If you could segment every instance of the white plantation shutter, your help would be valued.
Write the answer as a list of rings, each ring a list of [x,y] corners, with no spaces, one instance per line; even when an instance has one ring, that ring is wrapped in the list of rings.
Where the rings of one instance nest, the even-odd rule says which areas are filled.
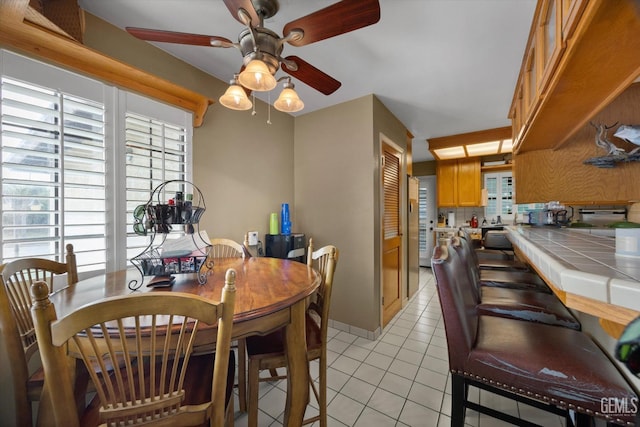
[[[2,257],[4,262],[27,256],[62,260],[66,243],[72,243],[76,251],[86,251],[84,267],[101,269],[105,268],[105,238],[106,210],[104,108],[103,104],[4,77],[1,82],[2,122],[2,179],[0,183],[2,194]]]
[[[127,111],[125,122],[126,156],[127,154],[126,173],[127,227],[128,243],[127,260],[140,253],[149,243],[150,237],[138,236],[133,231],[133,212],[136,206],[146,203],[155,188],[167,180],[187,180],[187,168],[188,134],[187,129],[178,125],[174,125]],[[175,191],[185,191],[177,184],[166,189]],[[163,204],[174,195],[165,193],[162,197]]]
[[[0,191],[2,195],[0,249],[0,264],[26,255],[64,261],[65,245],[72,242],[76,253],[79,272],[113,271],[125,268],[129,259],[139,253],[149,242],[148,237],[133,234],[133,209],[149,199],[152,190],[164,181],[176,179],[189,180],[191,176],[191,152],[192,118],[190,113],[168,105],[106,85],[95,80],[0,49]]]

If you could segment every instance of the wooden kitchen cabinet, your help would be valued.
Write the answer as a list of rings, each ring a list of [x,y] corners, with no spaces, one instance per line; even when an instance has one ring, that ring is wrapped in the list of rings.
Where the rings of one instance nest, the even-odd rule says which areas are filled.
[[[543,3],[543,7],[541,11],[539,26],[537,33],[538,55],[537,61],[539,65],[538,94],[544,93],[548,85],[551,80],[551,76],[555,70],[565,46],[562,36],[562,7],[561,0],[548,0]]]
[[[481,169],[480,158],[466,158],[461,159],[438,161],[436,167],[437,189],[437,198],[439,207],[468,207],[479,206],[481,202]]]
[[[438,161],[436,167],[437,193],[437,205],[440,207],[444,206],[449,207],[457,206],[457,176],[458,164],[457,160],[447,160],[443,161]]]
[[[640,199],[640,162],[621,162],[613,168],[599,168],[583,162],[587,159],[596,156],[601,156],[606,152],[594,143],[595,129],[589,124],[584,124],[562,147],[555,149],[524,151],[513,155],[513,171],[516,203],[521,204],[546,202],[550,200],[558,200],[567,205],[625,205],[630,201]],[[591,119],[596,123],[640,123],[640,83],[635,83]],[[638,146],[615,139],[619,147],[631,152]]]
[[[583,12],[588,0],[561,0],[562,39],[563,43],[568,39],[572,37],[578,23],[579,19]]]
[[[557,149],[564,144],[594,116],[632,84],[640,75],[640,22],[636,0],[539,0],[536,9],[509,115],[512,121],[515,153],[545,149]]]

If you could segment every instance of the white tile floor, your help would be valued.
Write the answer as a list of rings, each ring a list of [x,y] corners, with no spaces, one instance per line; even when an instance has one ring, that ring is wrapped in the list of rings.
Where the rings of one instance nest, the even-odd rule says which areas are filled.
[[[328,354],[328,426],[347,426],[380,427],[391,426],[450,426],[451,397],[446,338],[436,289],[430,269],[421,268],[419,290],[400,313],[387,325],[378,340],[372,341],[335,329],[329,329]],[[564,419],[534,408],[512,401],[490,393],[471,388],[470,399],[480,399],[482,404],[493,407],[544,426],[564,426]],[[261,382],[259,408],[259,427],[281,426],[286,396],[286,381],[274,383]],[[483,427],[509,425],[467,409],[466,422],[469,426]],[[235,427],[247,427],[247,414],[236,412]],[[317,413],[317,405],[312,395],[308,413]],[[317,363],[311,365],[312,375],[317,378]],[[239,408],[236,395],[235,409]]]

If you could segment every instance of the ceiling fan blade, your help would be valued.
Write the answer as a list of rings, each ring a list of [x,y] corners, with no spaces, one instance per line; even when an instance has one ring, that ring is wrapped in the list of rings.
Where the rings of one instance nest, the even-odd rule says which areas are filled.
[[[126,27],[126,31],[132,35],[142,40],[151,41],[173,43],[204,46],[214,46],[212,42],[217,41],[221,43],[215,45],[217,47],[230,47],[234,44],[228,39],[223,37],[176,32],[132,27]]]
[[[285,25],[283,32],[285,38],[292,30],[301,29],[304,31],[304,36],[300,39],[293,39],[289,43],[295,46],[302,46],[342,34],[377,23],[380,18],[380,8],[378,0],[344,0],[310,14],[290,22]]]
[[[233,17],[237,20],[244,25],[245,23],[242,18],[238,13],[239,9],[244,9],[251,20],[252,28],[260,24],[260,19],[251,1],[249,0],[224,0],[224,2]]]
[[[336,91],[341,85],[341,83],[335,79],[296,56],[289,56],[284,59],[287,61],[293,61],[297,66],[297,70],[293,70],[287,66],[285,61],[283,61],[281,67],[284,71],[317,90],[326,95],[329,95]]]

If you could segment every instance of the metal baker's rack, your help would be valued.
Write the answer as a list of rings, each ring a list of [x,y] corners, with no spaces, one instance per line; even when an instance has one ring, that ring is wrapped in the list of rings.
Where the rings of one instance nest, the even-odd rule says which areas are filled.
[[[206,209],[206,205],[201,191],[191,181],[181,180],[168,180],[157,186],[152,192],[146,204],[137,206],[134,211],[134,232],[139,235],[150,236],[148,246],[138,255],[129,260],[141,274],[141,280],[134,279],[129,282],[129,289],[136,290],[141,287],[145,276],[170,276],[174,274],[197,273],[199,283],[204,284],[207,280],[206,270],[211,267],[212,260],[208,259],[208,253],[211,246],[210,242],[204,239],[199,230],[199,222]],[[182,232],[184,238],[189,236],[192,244],[189,249],[167,250],[175,239],[166,239],[170,234]],[[168,201],[169,188],[177,188],[174,192],[173,204]],[[185,192],[190,186],[192,193]],[[188,195],[193,196],[188,200]]]

